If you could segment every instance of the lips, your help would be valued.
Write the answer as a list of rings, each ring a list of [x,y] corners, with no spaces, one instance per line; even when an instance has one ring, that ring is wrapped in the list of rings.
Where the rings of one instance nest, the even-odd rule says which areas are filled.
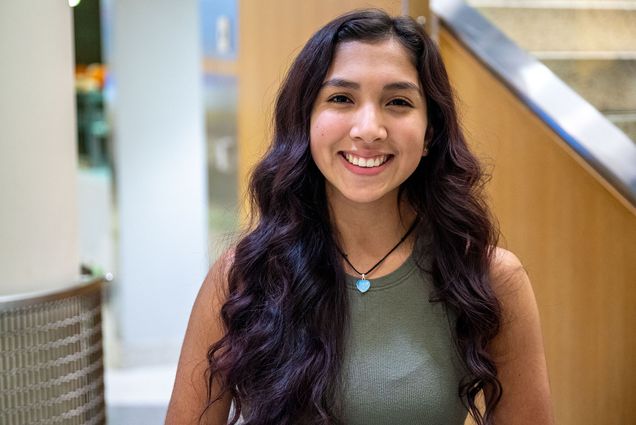
[[[341,154],[345,159],[349,163],[359,167],[366,168],[371,168],[378,167],[382,165],[388,161],[392,155],[388,155],[384,154],[368,157],[364,157],[356,155],[349,153],[341,152]]]

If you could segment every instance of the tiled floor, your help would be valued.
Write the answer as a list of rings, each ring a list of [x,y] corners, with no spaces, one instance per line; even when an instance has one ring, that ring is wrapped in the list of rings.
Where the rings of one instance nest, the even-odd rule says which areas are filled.
[[[105,382],[108,425],[158,425],[163,424],[174,380],[176,365],[142,367],[123,369],[106,369],[105,374]]]
[[[160,425],[164,423],[167,406],[144,406],[140,405],[136,406],[109,405],[107,408],[107,425]]]

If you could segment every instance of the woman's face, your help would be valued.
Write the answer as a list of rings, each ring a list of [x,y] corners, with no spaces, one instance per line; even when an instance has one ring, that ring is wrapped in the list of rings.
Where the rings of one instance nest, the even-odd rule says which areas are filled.
[[[325,178],[328,198],[333,202],[335,197],[358,203],[369,203],[388,198],[395,199],[400,186],[415,170],[424,154],[424,143],[427,124],[426,104],[417,72],[404,48],[395,39],[371,43],[354,41],[342,43],[337,47],[334,57],[312,110],[310,126],[310,146],[312,157]]]

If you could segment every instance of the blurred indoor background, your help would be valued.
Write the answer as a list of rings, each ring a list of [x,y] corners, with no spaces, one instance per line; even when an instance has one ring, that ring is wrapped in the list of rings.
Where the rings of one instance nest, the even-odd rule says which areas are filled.
[[[96,358],[104,380],[90,390],[96,399],[105,400],[104,411],[82,423],[162,424],[171,390],[181,343],[192,303],[211,263],[236,238],[245,215],[244,195],[248,173],[268,143],[273,98],[287,66],[313,31],[340,13],[359,7],[380,7],[393,14],[407,13],[419,19],[439,43],[451,77],[468,140],[493,174],[487,190],[502,230],[501,244],[521,257],[533,283],[541,314],[557,424],[636,424],[636,375],[633,358],[636,351],[636,118],[636,0],[441,0],[417,2],[413,0],[66,0],[33,2],[2,0],[0,10],[0,305],[31,294],[61,290],[91,278],[104,279],[101,316],[103,357]],[[0,376],[16,376],[8,359],[19,349],[3,346]]]

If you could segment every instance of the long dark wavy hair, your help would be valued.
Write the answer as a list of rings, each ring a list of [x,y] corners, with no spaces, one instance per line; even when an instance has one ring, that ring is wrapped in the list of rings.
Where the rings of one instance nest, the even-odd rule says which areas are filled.
[[[501,318],[500,306],[490,286],[489,269],[497,242],[498,233],[483,198],[484,173],[478,162],[468,149],[457,119],[452,90],[438,50],[421,26],[409,17],[391,17],[379,10],[362,10],[341,16],[327,24],[311,37],[293,63],[279,91],[275,107],[273,143],[253,172],[250,182],[253,224],[237,244],[227,273],[228,291],[221,313],[226,333],[208,352],[208,407],[229,393],[236,407],[232,425],[242,414],[245,425],[341,424],[339,399],[340,379],[348,319],[348,305],[344,271],[326,201],[324,178],[313,161],[309,146],[309,131],[312,108],[339,43],[350,41],[376,42],[392,38],[400,42],[409,54],[417,71],[426,100],[429,126],[427,133],[429,154],[422,158],[416,170],[400,187],[399,197],[408,201],[421,219],[415,231],[418,236],[427,235],[432,265],[430,269],[435,288],[430,302],[441,302],[453,315],[454,338],[459,356],[465,364],[467,375],[458,385],[458,395],[479,425],[491,424],[493,412],[501,397],[502,390],[495,365],[485,348],[499,330]],[[483,413],[476,405],[476,396],[483,389],[489,389]],[[215,382],[221,383],[219,393],[211,392]]]

